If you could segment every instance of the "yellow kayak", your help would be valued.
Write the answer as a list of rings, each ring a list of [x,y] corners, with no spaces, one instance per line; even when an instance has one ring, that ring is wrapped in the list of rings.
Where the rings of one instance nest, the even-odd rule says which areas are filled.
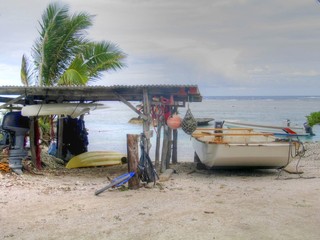
[[[94,151],[90,152],[86,152],[73,157],[69,161],[66,166],[66,168],[76,168],[85,167],[104,166],[121,165],[126,159],[126,155],[122,153],[113,151]]]

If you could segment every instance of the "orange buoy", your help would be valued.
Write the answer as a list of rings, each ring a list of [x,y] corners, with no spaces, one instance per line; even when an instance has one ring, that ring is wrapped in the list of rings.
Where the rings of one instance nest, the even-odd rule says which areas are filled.
[[[174,114],[168,118],[167,121],[167,125],[172,129],[176,129],[180,127],[181,125],[182,120],[180,116],[176,114]]]

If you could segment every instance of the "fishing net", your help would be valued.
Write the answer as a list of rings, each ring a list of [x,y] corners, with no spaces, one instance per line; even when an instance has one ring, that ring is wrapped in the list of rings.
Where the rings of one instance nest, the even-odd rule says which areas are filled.
[[[197,122],[195,118],[193,116],[190,109],[188,108],[186,113],[182,121],[181,126],[182,130],[187,134],[190,135],[196,130],[197,126]]]

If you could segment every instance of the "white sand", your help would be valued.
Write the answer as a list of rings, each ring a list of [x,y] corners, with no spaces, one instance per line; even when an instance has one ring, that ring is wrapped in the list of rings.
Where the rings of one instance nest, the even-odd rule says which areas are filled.
[[[98,196],[93,195],[95,191],[109,183],[108,177],[113,178],[126,171],[126,167],[74,169],[47,169],[42,171],[43,176],[25,172],[22,176],[0,173],[0,239],[147,239],[281,239],[320,239],[320,144],[308,144],[305,157],[301,159],[299,167],[304,173],[300,175],[281,172],[279,176],[277,170],[247,170],[221,171],[197,170],[194,163],[181,163],[173,167],[177,172],[167,181],[158,183],[155,187],[136,190],[113,189],[105,191]],[[290,165],[295,166],[296,161]]]

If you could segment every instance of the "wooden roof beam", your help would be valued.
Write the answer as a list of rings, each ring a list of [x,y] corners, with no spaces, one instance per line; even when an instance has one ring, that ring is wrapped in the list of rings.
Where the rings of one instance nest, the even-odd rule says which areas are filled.
[[[0,109],[6,108],[8,106],[17,102],[23,98],[25,97],[24,93],[23,95],[18,96],[20,97],[15,98],[0,106]]]
[[[119,94],[115,92],[113,92],[115,96],[117,96],[119,100],[129,107],[130,108],[135,112],[142,118],[145,120],[148,120],[148,116],[145,115],[139,111],[129,102]]]

